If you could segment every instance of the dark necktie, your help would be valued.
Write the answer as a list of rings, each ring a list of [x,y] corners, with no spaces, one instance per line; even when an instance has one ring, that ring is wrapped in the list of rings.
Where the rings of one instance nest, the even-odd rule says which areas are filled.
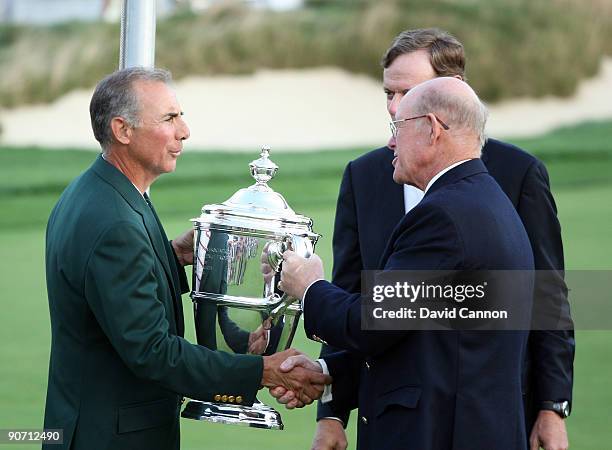
[[[149,207],[157,224],[157,226],[163,242],[167,258],[170,265],[171,277],[169,280],[174,291],[176,298],[180,299],[181,297],[179,286],[180,284],[178,273],[178,268],[176,263],[174,251],[173,250],[158,216],[146,191],[143,196]],[[179,311],[175,311],[178,319]],[[175,303],[175,310],[177,309],[177,305]],[[180,314],[182,318],[182,312]]]
[[[164,229],[146,191],[143,195],[145,200],[150,208],[154,218],[157,224],[157,226],[162,238],[169,263],[170,263],[173,276],[177,273],[178,268],[176,266],[175,257],[173,249],[172,249]]]
[[[147,204],[151,210],[155,219],[161,234],[165,239],[165,233],[154,208],[146,191],[143,195],[143,196]]]

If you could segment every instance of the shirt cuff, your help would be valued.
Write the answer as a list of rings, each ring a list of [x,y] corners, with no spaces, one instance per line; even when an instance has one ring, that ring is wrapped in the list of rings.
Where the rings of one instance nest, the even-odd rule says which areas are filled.
[[[344,429],[345,425],[345,424],[343,420],[338,417],[328,416],[326,417],[321,417],[317,419],[317,422],[321,420],[334,420],[340,422]]]
[[[329,385],[325,385],[322,397],[320,399],[323,404],[327,403],[333,400],[332,393],[332,386],[330,383]],[[328,367],[324,359],[318,359],[315,361],[320,364],[324,374],[326,375],[330,375]],[[342,422],[339,418],[335,418],[336,420],[340,420],[340,422]]]
[[[304,308],[304,302],[307,295],[308,291],[312,285],[319,281],[324,280],[324,278],[319,278],[310,283],[305,289],[303,298],[301,300],[301,305],[302,311]]]

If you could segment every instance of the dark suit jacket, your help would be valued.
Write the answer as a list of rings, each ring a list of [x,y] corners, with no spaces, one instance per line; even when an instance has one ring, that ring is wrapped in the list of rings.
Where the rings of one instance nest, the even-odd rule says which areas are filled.
[[[361,285],[360,271],[376,269],[391,232],[404,215],[403,187],[393,182],[392,151],[384,147],[368,153],[349,163],[345,170],[338,199],[333,240],[334,264],[332,283],[350,292],[360,292]],[[542,306],[559,310],[561,315],[570,320],[567,289],[563,280],[564,263],[560,227],[556,214],[556,206],[550,190],[547,172],[543,164],[534,157],[514,146],[489,138],[483,149],[482,161],[515,207],[525,227],[532,246],[536,270],[559,271],[556,276],[539,279],[536,283],[536,298],[548,301]],[[524,383],[527,428],[529,431],[542,400],[572,400],[574,337],[573,331],[536,331],[530,333]],[[317,418],[333,415],[331,410],[319,402]],[[323,345],[322,355],[333,352],[333,348]],[[347,423],[349,414],[348,410],[339,415]]]
[[[355,406],[355,383],[359,385],[359,412],[358,449],[437,450],[524,449],[526,445],[521,386],[521,367],[527,340],[528,331],[362,331],[360,295],[350,293],[325,281],[318,281],[308,289],[304,302],[305,329],[308,335],[317,335],[335,347],[349,350],[325,356],[325,360],[334,379],[331,409],[341,412]],[[420,203],[402,219],[392,234],[380,264],[386,270],[533,270],[533,256],[526,232],[513,206],[494,180],[488,174],[482,162],[476,159],[464,163],[446,173],[435,182]],[[530,311],[533,293],[533,279],[529,277],[528,282],[517,285],[514,290],[503,291],[501,295]],[[349,367],[362,357],[366,362],[357,381]]]
[[[64,428],[64,446],[48,448],[97,449],[179,449],[179,411],[182,396],[211,401],[216,394],[242,395],[245,403],[252,403],[261,381],[262,358],[253,356],[232,356],[189,343],[182,338],[184,329],[181,293],[187,290],[184,270],[178,268],[176,258],[156,215],[130,181],[112,165],[98,157],[90,168],[69,185],[60,198],[49,219],[46,238],[46,269],[52,336],[49,376],[45,414],[45,428]]]

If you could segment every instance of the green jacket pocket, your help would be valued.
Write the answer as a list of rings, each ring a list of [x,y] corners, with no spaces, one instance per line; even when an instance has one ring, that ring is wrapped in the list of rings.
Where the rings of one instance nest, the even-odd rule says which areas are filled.
[[[119,434],[149,429],[169,425],[174,421],[178,419],[178,402],[176,398],[168,398],[159,400],[127,406],[120,407],[118,411],[118,416],[117,431]]]

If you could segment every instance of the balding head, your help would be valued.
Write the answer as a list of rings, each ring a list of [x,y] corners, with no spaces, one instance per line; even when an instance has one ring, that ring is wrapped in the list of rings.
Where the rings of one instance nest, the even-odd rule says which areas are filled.
[[[487,116],[487,110],[471,87],[459,79],[447,77],[442,77],[426,81],[411,89],[401,101],[396,115],[397,120],[423,116],[422,118],[398,123],[398,127],[407,128],[398,132],[396,153],[398,157],[394,178],[398,182],[413,184],[423,189],[429,180],[438,172],[458,161],[480,157],[480,153],[485,140],[485,128]]]
[[[461,145],[468,147],[475,147],[479,153],[486,140],[485,129],[488,113],[486,108],[471,87],[466,83],[456,78],[442,77],[423,82],[410,91],[406,97],[406,102],[402,101],[398,110],[398,116],[403,105],[411,110],[411,114],[417,115],[431,113],[437,114],[448,125],[452,135],[462,140]],[[475,152],[475,157],[480,156]]]

